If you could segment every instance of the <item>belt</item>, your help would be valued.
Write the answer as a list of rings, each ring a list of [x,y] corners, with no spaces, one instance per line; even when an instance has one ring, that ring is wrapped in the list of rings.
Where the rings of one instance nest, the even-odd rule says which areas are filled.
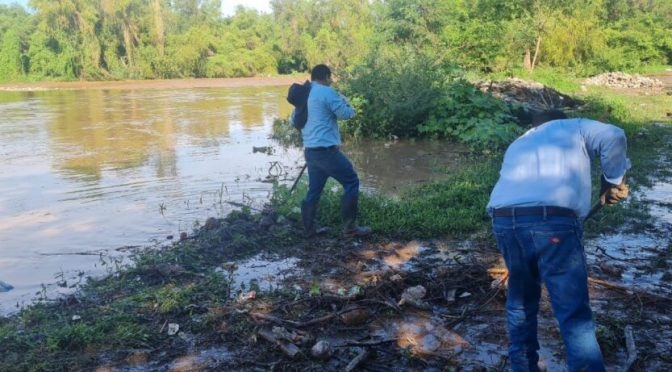
[[[503,217],[526,216],[557,216],[577,218],[576,213],[571,209],[561,207],[547,206],[536,206],[534,207],[507,207],[494,209],[493,213],[494,217]]]
[[[336,145],[332,145],[334,146],[322,147],[306,147],[305,150],[308,151],[325,151],[329,150],[338,149],[338,146]]]

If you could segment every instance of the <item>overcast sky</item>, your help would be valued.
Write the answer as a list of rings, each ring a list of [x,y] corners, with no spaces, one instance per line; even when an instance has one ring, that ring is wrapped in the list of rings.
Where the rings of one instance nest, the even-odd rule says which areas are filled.
[[[238,5],[242,5],[248,8],[252,8],[266,13],[270,12],[270,0],[247,0],[243,1],[237,0],[222,0],[222,11],[223,15],[228,16],[234,13],[235,9]],[[22,5],[27,6],[29,0],[0,0],[0,4],[8,5],[13,3],[17,3]]]

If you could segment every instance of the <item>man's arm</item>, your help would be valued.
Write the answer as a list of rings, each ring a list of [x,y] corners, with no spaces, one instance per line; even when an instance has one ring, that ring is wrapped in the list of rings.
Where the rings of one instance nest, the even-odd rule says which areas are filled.
[[[630,168],[630,163],[627,157],[627,140],[624,132],[621,128],[608,124],[604,124],[596,121],[584,119],[582,122],[582,132],[586,142],[586,146],[591,156],[599,156],[603,175],[606,181],[612,184],[617,185],[621,184],[626,171]]]
[[[331,110],[335,115],[338,120],[346,120],[351,119],[355,116],[355,112],[346,99],[341,95],[332,89],[332,93],[328,99],[328,103]]]

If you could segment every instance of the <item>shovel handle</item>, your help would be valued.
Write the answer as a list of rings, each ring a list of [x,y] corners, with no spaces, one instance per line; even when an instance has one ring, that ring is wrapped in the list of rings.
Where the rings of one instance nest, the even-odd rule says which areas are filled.
[[[589,212],[586,217],[585,216],[584,222],[586,221],[595,215],[604,205],[601,201],[605,199],[606,197],[606,193],[602,194],[592,206]]]
[[[305,170],[307,166],[307,164],[304,164],[299,174],[295,180],[289,192],[289,195],[291,195],[294,190],[295,189]]]

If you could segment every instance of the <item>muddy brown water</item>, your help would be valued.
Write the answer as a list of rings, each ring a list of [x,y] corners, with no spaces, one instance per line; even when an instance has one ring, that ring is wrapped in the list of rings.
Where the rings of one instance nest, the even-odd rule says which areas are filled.
[[[0,91],[0,279],[13,285],[15,289],[0,294],[0,312],[11,311],[17,304],[24,304],[40,292],[67,292],[85,276],[112,270],[126,255],[125,247],[167,243],[167,236],[178,238],[181,232],[190,233],[195,224],[211,216],[223,216],[234,207],[229,202],[262,205],[272,189],[267,176],[276,174],[283,182],[292,182],[303,163],[300,149],[284,149],[269,139],[273,119],[290,115],[291,106],[285,101],[288,79],[267,81],[256,79],[231,82],[212,81],[205,85],[181,81],[177,84],[155,83],[72,85],[3,87]],[[377,141],[348,145],[345,150],[352,158],[360,174],[364,191],[394,193],[407,185],[428,181],[458,167],[464,148],[441,142]],[[255,152],[253,147],[274,147],[271,153]]]

